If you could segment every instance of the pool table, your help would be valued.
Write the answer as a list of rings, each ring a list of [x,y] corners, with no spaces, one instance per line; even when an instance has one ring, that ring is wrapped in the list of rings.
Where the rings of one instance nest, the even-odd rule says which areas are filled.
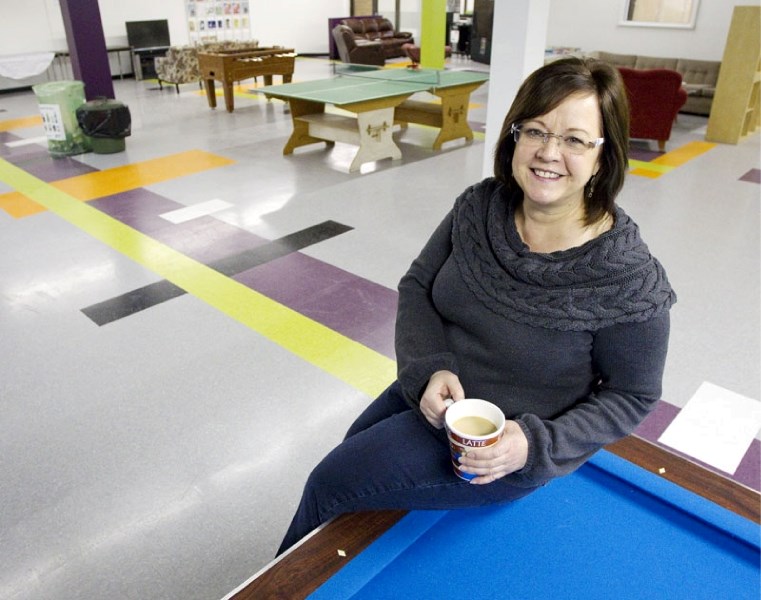
[[[759,494],[632,435],[602,451],[574,474],[557,480],[528,497],[506,506],[454,511],[387,511],[344,515],[332,521],[230,594],[229,599],[288,598],[338,599],[345,598],[577,598],[587,600],[596,598],[759,599],[759,583]]]

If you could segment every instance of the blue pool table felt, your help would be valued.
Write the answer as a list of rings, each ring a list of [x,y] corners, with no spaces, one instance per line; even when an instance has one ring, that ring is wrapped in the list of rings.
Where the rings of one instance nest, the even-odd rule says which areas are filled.
[[[576,473],[557,480],[524,499],[504,506],[453,511],[412,511],[308,597],[314,600],[345,598],[516,598],[611,599],[642,598],[759,600],[759,525],[603,450]]]

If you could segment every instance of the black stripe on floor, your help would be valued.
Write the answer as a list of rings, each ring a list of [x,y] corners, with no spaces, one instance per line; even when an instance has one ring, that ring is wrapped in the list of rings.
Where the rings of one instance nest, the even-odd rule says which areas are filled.
[[[233,276],[247,270],[352,230],[352,227],[329,220],[314,226],[301,230],[246,251],[212,262],[207,266],[227,276]],[[108,300],[81,309],[83,313],[99,326],[105,325],[185,294],[185,290],[166,280],[162,280],[155,283],[144,286]]]

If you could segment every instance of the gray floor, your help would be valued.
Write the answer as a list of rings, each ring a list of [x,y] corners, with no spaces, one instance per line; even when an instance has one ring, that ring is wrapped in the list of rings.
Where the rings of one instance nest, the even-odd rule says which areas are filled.
[[[337,442],[369,397],[189,294],[97,328],[80,309],[156,281],[158,276],[49,211],[17,220],[0,209],[0,554],[0,598],[11,599],[136,598],[218,599],[240,584],[272,559],[311,466]],[[362,173],[348,173],[352,146],[310,147],[283,158],[281,151],[292,125],[282,103],[240,96],[234,113],[210,109],[194,85],[160,91],[153,82],[115,81],[117,97],[129,106],[134,127],[125,152],[111,155],[84,154],[76,159],[100,170],[196,148],[233,159],[236,164],[148,185],[148,191],[187,206],[218,198],[233,205],[213,218],[269,241],[329,219],[352,226],[352,231],[305,248],[301,253],[391,291],[463,187],[481,178],[484,143],[453,142],[437,153],[429,149],[434,131],[416,126],[398,135],[404,159],[379,161]],[[720,145],[656,179],[631,175],[619,202],[638,222],[652,250],[666,267],[678,295],[663,400],[677,409],[685,405],[704,381],[759,401],[759,184],[739,179],[759,166],[759,134],[737,145]],[[37,114],[35,95],[27,92],[0,95],[0,122]],[[679,115],[668,149],[703,139],[706,118]],[[329,61],[304,57],[297,61],[296,80],[329,76]],[[470,121],[484,123],[488,85],[473,95]],[[42,136],[41,126],[12,131],[25,139]],[[450,68],[487,68],[465,60],[454,60]],[[196,242],[203,243],[205,231],[196,230]],[[12,189],[0,180],[0,195]]]

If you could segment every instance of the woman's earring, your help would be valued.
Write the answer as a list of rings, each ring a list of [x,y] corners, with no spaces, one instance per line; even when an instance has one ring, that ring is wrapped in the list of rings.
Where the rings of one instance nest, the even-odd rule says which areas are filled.
[[[587,195],[587,198],[590,199],[592,198],[594,191],[595,179],[596,175],[593,175],[590,179],[588,183],[588,187],[589,187]]]

